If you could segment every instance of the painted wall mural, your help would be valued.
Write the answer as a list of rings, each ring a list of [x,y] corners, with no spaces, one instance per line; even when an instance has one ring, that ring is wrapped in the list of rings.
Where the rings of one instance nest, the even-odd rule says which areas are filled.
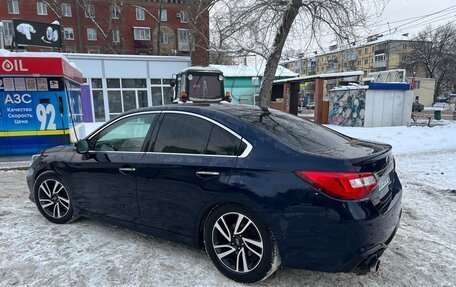
[[[329,94],[329,106],[328,123],[344,126],[360,127],[364,126],[365,111],[365,107],[367,87],[341,87],[330,90]]]

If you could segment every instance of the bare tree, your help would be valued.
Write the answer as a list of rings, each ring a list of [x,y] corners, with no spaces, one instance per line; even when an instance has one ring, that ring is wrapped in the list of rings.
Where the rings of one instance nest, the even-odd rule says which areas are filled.
[[[196,50],[203,51],[207,56],[210,52],[206,49],[209,45],[209,36],[210,30],[209,23],[207,20],[209,17],[209,11],[221,0],[185,0],[184,12],[186,12],[188,17],[189,31],[188,38],[189,50],[190,58]]]
[[[225,22],[230,28],[223,28],[227,33],[227,38],[218,37],[225,45],[217,44],[222,48],[228,46],[233,50],[257,54],[267,60],[262,85],[260,91],[260,106],[269,108],[271,98],[272,86],[284,46],[291,31],[295,34],[306,34],[308,42],[316,40],[318,42],[322,34],[330,32],[339,41],[343,41],[347,43],[354,42],[358,30],[365,26],[370,17],[379,16],[387,0],[381,0],[366,1],[360,0],[251,0],[231,1],[225,0],[221,9],[223,14],[230,18]]]
[[[416,69],[421,66],[425,68],[427,77],[434,78],[436,81],[434,96],[434,102],[443,90],[443,89],[447,89],[451,90],[454,84],[456,69],[456,25],[449,23],[434,29],[430,26],[421,32],[416,36],[412,45],[412,51],[409,56],[406,64],[411,69]]]

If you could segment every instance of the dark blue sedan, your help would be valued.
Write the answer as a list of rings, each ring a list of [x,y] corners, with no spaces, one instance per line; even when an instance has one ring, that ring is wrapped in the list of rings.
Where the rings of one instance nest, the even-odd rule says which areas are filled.
[[[88,137],[71,146],[61,146],[50,149],[34,157],[27,177],[31,199],[45,218],[54,223],[69,223],[81,216],[93,218],[199,248],[204,248],[218,270],[231,279],[241,282],[255,282],[267,278],[281,266],[331,272],[351,272],[364,273],[378,269],[380,257],[392,239],[398,227],[401,214],[401,185],[396,173],[390,146],[351,138],[295,116],[276,111],[245,106],[227,105],[194,106],[190,105],[173,105],[136,110],[122,115],[106,123]]]

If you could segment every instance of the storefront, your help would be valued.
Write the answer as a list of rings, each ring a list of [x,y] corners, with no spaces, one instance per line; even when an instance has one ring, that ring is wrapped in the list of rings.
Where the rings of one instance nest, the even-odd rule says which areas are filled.
[[[173,90],[170,85],[173,75],[186,68],[191,65],[191,59],[188,57],[166,56],[109,55],[87,54],[64,54],[67,58],[78,66],[81,70],[85,79],[85,83],[90,87],[87,89],[90,108],[83,110],[92,113],[88,118],[95,122],[99,123],[107,121],[129,110],[143,107],[167,104],[172,103]]]
[[[82,81],[82,73],[59,54],[51,53],[13,53],[0,49],[0,155],[15,155],[36,153],[46,148],[62,144],[68,144],[76,139],[75,135],[83,119],[82,103],[80,91],[80,85]]]

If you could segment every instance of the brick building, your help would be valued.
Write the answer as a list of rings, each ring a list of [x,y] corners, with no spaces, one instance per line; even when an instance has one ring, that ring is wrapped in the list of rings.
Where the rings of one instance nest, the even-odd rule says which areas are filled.
[[[13,28],[11,19],[17,19],[50,23],[56,20],[60,22],[64,41],[62,51],[68,53],[126,54],[191,56],[193,65],[208,65],[209,11],[192,11],[191,0],[145,0],[141,1],[127,0],[54,0],[50,1],[28,0],[0,0],[0,18],[5,26],[5,40],[7,48],[11,47]],[[34,47],[17,47],[21,49],[32,51],[49,51],[49,49]],[[196,19],[191,15],[200,15]]]

